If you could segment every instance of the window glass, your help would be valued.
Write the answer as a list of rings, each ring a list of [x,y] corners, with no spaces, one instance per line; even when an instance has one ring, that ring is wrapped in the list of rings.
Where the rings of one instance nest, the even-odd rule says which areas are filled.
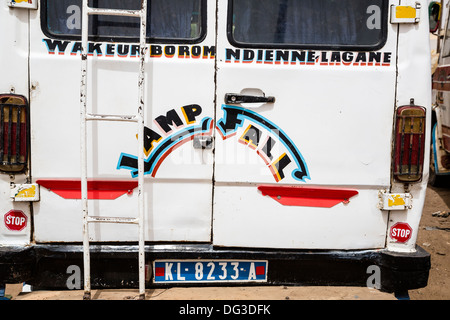
[[[383,45],[387,21],[387,1],[381,0],[230,0],[229,30],[230,41],[239,46],[251,44],[274,46],[284,46],[289,45],[296,46],[309,45],[323,47],[369,47]]]
[[[149,14],[147,28],[147,37],[155,39],[195,40],[200,38],[203,31],[201,24],[201,0],[149,0],[148,5]],[[81,36],[81,16],[82,0],[45,0],[44,4],[43,27],[48,35],[58,37]],[[128,38],[133,39],[139,38],[139,17],[101,16],[90,16],[89,33],[92,39],[100,39],[113,40],[119,38],[124,39]],[[141,0],[89,0],[89,6],[97,8],[126,9],[139,10]]]

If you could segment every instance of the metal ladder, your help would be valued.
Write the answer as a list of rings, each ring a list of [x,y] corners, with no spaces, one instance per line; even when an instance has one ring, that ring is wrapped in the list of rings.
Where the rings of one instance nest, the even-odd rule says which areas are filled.
[[[139,299],[145,299],[145,262],[144,239],[144,195],[143,191],[144,179],[144,140],[143,136],[144,128],[144,91],[145,75],[146,37],[147,11],[147,0],[141,0],[141,10],[126,10],[93,8],[88,6],[88,0],[83,0],[82,9],[82,22],[81,79],[80,106],[81,176],[81,191],[83,222],[83,250],[84,272],[84,294],[83,299],[87,300],[91,299],[90,262],[89,223],[104,223],[137,224],[139,228],[139,238],[138,242],[139,252],[138,260],[139,266]],[[140,18],[140,51],[138,86],[138,111],[136,115],[110,115],[87,113],[87,73],[88,41],[89,19],[90,15],[124,16]],[[138,129],[138,218],[105,217],[91,216],[88,213],[87,161],[87,121],[117,121],[136,122]]]

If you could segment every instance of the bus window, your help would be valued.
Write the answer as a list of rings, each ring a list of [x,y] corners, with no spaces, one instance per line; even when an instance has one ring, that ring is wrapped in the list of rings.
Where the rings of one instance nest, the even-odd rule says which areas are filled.
[[[206,1],[202,0],[150,0],[147,33],[148,37],[155,40],[187,41],[194,42],[200,40],[205,31],[203,27],[202,6]],[[42,27],[45,34],[50,37],[68,39],[79,39],[81,34],[81,16],[82,0],[44,0],[43,4],[42,17]],[[90,16],[89,33],[91,40],[122,41],[137,41],[139,37],[139,19],[132,17],[110,16],[100,16]],[[89,6],[97,8],[140,10],[140,0],[90,0]]]
[[[387,18],[387,1],[382,0],[251,0],[230,0],[229,28],[230,42],[237,46],[289,47],[328,48],[337,48],[372,49],[380,48],[386,40]]]

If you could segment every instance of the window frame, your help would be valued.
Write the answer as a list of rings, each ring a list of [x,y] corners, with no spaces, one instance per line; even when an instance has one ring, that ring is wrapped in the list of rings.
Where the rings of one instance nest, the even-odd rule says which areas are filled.
[[[147,37],[146,43],[165,44],[197,44],[203,42],[207,34],[207,0],[200,0],[200,12],[201,18],[200,25],[201,29],[199,37],[193,39],[167,38]],[[41,29],[45,36],[51,39],[81,41],[81,35],[63,35],[55,34],[49,31],[47,26],[48,0],[42,0],[40,7],[40,19]],[[94,36],[90,35],[87,39],[91,42],[100,42],[123,43],[139,43],[139,37],[102,36]]]
[[[387,40],[388,26],[389,4],[389,0],[382,0],[381,17],[381,40],[377,43],[373,45],[343,45],[321,44],[305,44],[275,43],[270,44],[268,43],[245,43],[236,41],[233,37],[232,28],[233,30],[233,4],[234,0],[228,0],[227,19],[227,37],[230,44],[237,48],[251,48],[274,49],[300,49],[323,50],[348,51],[375,51],[381,49],[386,44]]]

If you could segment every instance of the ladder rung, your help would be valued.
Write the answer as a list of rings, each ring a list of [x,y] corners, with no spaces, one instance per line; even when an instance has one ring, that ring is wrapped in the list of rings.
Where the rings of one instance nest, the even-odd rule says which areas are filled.
[[[99,15],[118,16],[139,17],[141,16],[143,11],[141,10],[112,9],[96,8],[88,7],[87,14],[90,15]]]
[[[133,122],[137,122],[138,120],[137,116],[133,115],[113,115],[95,114],[87,113],[86,116],[86,120],[90,120],[107,121],[120,121]]]
[[[92,223],[90,222],[99,223],[114,223],[133,224],[138,224],[140,219],[136,218],[118,217],[110,217],[92,216],[88,216],[87,218],[87,222]]]

